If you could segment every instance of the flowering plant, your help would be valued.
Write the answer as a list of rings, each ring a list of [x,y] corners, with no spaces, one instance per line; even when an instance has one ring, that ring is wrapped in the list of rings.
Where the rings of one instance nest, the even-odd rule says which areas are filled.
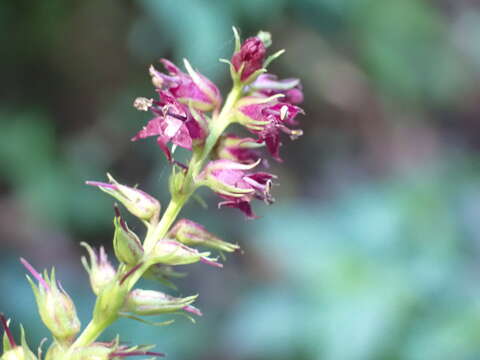
[[[138,280],[143,277],[154,278],[170,286],[170,278],[175,276],[174,266],[199,262],[221,268],[222,264],[206,250],[199,251],[196,247],[223,252],[233,252],[239,249],[238,245],[226,242],[209,232],[201,225],[187,219],[176,220],[182,208],[199,187],[206,186],[220,197],[219,207],[237,208],[249,219],[256,217],[251,204],[255,198],[272,204],[271,183],[278,178],[269,172],[253,170],[263,163],[260,151],[264,146],[276,161],[280,161],[281,132],[297,139],[303,132],[291,128],[297,125],[296,116],[304,111],[297,105],[304,99],[298,78],[281,80],[266,71],[270,62],[282,54],[283,50],[267,57],[267,48],[271,42],[269,33],[262,32],[241,42],[235,27],[235,50],[231,60],[221,60],[229,64],[233,86],[222,107],[222,97],[216,85],[193,68],[188,61],[184,59],[185,73],[170,61],[161,59],[166,72],[161,72],[151,66],[150,73],[158,98],[137,98],[133,105],[140,111],[151,111],[153,118],[133,137],[133,141],[156,136],[157,143],[171,165],[169,188],[172,200],[162,214],[159,200],[137,188],[121,184],[108,174],[108,182],[87,181],[88,185],[94,186],[115,198],[129,213],[142,221],[146,228],[146,234],[143,240],[129,228],[120,211],[115,204],[113,247],[119,265],[114,267],[103,248],[96,250],[82,242],[89,256],[81,258],[89,277],[92,290],[97,297],[91,320],[82,332],[73,301],[55,277],[55,271],[39,273],[24,259],[20,260],[31,275],[27,277],[33,289],[41,319],[54,338],[44,357],[48,360],[107,360],[139,355],[160,356],[164,354],[150,351],[152,346],[125,346],[117,338],[108,343],[96,341],[102,332],[121,316],[143,321],[142,317],[176,313],[203,315],[193,304],[198,295],[177,298],[159,291],[134,288]],[[9,321],[1,314],[0,319],[4,329],[2,360],[33,360],[42,358],[41,350],[35,355],[28,347],[23,329],[20,343],[16,342],[9,328]],[[225,132],[228,126],[234,123],[242,124],[254,137],[245,137]],[[187,165],[175,160],[174,149],[179,146],[192,152]]]

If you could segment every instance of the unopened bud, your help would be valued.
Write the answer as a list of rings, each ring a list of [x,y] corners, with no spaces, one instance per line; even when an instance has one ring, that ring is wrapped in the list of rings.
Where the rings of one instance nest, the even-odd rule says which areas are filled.
[[[22,257],[21,262],[26,268],[39,283],[38,287],[28,275],[27,277],[35,296],[39,312],[43,322],[53,335],[58,342],[70,342],[80,330],[80,322],[77,316],[75,306],[70,297],[61,286],[60,282],[56,281],[54,268],[49,275],[45,270],[44,275],[45,279]]]
[[[107,174],[110,183],[105,183],[93,181],[87,181],[86,184],[98,187],[101,190],[117,199],[119,201],[135,216],[146,221],[157,221],[160,211],[160,204],[157,199],[154,198],[148,194],[136,188],[132,188],[118,183],[111,175]]]
[[[239,249],[238,245],[225,242],[209,232],[201,225],[190,220],[186,219],[180,219],[170,231],[168,235],[169,238],[173,238],[186,245],[193,246],[203,246],[222,251],[231,252],[235,251]]]
[[[177,241],[168,239],[163,239],[165,240],[158,241],[154,249],[152,256],[152,262],[156,264],[158,263],[168,265],[183,265],[197,262],[201,262],[218,267],[222,267],[222,264],[219,263],[214,259],[209,258],[210,252],[200,252],[197,250],[184,245]]]
[[[197,295],[181,298],[173,297],[162,292],[150,290],[136,289],[129,293],[124,306],[123,311],[137,315],[144,316],[153,315],[157,315],[176,312],[182,310],[193,313],[197,315],[201,315],[200,311],[191,305],[197,297]]]
[[[264,60],[265,60],[266,50],[264,43],[259,37],[250,37],[245,40],[238,51],[233,54],[231,61],[233,69],[242,82],[249,82],[254,80],[256,76],[262,69]]]
[[[115,229],[113,242],[115,254],[120,262],[130,265],[136,265],[141,259],[144,252],[143,247],[139,238],[134,232],[129,229],[125,221],[121,217],[119,210],[115,205],[115,211],[116,215],[114,219],[114,223]]]
[[[89,254],[90,265],[87,260],[86,257],[82,257],[81,261],[85,269],[89,275],[90,282],[93,292],[97,295],[101,292],[103,288],[113,281],[116,275],[116,271],[112,265],[109,261],[106,253],[103,247],[100,247],[98,255],[87,243],[83,242],[80,244],[84,246]]]

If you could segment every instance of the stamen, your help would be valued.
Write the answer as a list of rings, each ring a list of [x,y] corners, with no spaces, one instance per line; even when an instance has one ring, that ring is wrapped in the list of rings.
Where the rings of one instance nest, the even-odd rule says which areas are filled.
[[[283,121],[288,115],[288,106],[285,105],[281,107],[280,112],[280,119]]]
[[[303,130],[299,129],[294,129],[296,130],[291,130],[290,137],[292,140],[296,140],[298,138],[303,135]]]
[[[31,273],[34,278],[38,280],[40,285],[43,286],[45,290],[50,291],[50,287],[47,283],[43,278],[42,275],[35,270],[32,265],[27,262],[24,258],[20,258],[21,263],[22,263],[27,270]]]
[[[134,101],[133,105],[137,110],[142,111],[148,111],[148,109],[152,106],[153,102],[153,99],[149,99],[144,97],[137,97]]]
[[[8,339],[11,346],[11,347],[15,347],[17,346],[16,344],[13,336],[8,325],[8,324],[7,320],[3,314],[0,314],[0,321],[3,327]]]
[[[174,113],[170,111],[167,111],[166,114],[167,115],[175,118],[182,121],[186,121],[187,120],[187,116],[182,115]]]

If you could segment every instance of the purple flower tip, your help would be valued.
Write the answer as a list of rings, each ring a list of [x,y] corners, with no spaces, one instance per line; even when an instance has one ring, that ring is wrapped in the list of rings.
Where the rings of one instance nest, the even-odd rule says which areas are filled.
[[[44,289],[48,291],[50,290],[50,286],[48,284],[43,278],[41,274],[29,263],[24,258],[20,258],[20,260],[23,265],[31,274],[34,278],[38,280],[39,284],[44,287]]]
[[[6,334],[11,347],[16,347],[16,343],[15,342],[12,334],[8,325],[8,324],[7,320],[3,314],[0,314],[0,321],[3,327]]]
[[[183,310],[191,313],[198,316],[203,316],[203,313],[197,308],[191,305],[186,305],[188,306],[183,307]]]
[[[203,263],[216,267],[221,268],[223,268],[223,264],[220,263],[206,257],[201,257],[200,261]]]
[[[117,186],[112,184],[95,181],[86,181],[85,184],[87,185],[106,188],[112,189],[116,189],[117,187]]]

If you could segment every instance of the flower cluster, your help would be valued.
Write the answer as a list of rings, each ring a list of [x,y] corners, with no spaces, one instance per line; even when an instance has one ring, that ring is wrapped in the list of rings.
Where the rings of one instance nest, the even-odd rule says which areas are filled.
[[[52,335],[53,340],[45,355],[46,360],[99,360],[120,359],[132,356],[163,356],[164,354],[150,351],[151,347],[143,345],[127,347],[121,344],[118,338],[110,342],[99,342],[98,338],[105,329],[122,316],[147,323],[146,317],[181,314],[193,320],[193,316],[201,316],[202,312],[193,305],[199,295],[177,297],[158,290],[135,288],[136,282],[142,278],[154,279],[175,291],[174,278],[185,275],[176,271],[175,266],[201,263],[218,268],[224,267],[212,253],[237,252],[240,246],[222,240],[199,224],[189,219],[176,219],[183,206],[201,185],[208,187],[221,198],[218,207],[238,208],[248,218],[256,218],[251,203],[254,198],[270,204],[274,201],[271,191],[272,184],[278,177],[268,172],[255,169],[262,165],[268,168],[268,161],[263,157],[262,148],[266,149],[275,160],[281,161],[280,150],[282,132],[293,140],[303,134],[297,127],[297,116],[304,111],[298,106],[304,99],[299,79],[280,79],[267,72],[267,66],[284,51],[267,56],[267,49],[271,44],[270,34],[262,32],[241,42],[235,28],[235,50],[230,60],[221,60],[229,64],[233,87],[224,102],[217,86],[184,60],[185,72],[167,59],[160,60],[165,70],[161,72],[152,66],[149,71],[157,95],[156,99],[140,97],[133,102],[136,109],[153,113],[153,118],[133,137],[132,141],[154,137],[172,167],[169,185],[171,200],[163,212],[159,200],[138,188],[120,184],[108,173],[108,182],[87,181],[87,184],[97,188],[111,196],[120,203],[114,205],[112,248],[118,264],[110,261],[104,248],[94,249],[86,243],[81,243],[88,255],[80,259],[88,274],[92,291],[97,297],[91,320],[82,332],[73,301],[55,277],[55,271],[39,273],[25,259],[20,260],[33,278],[27,277],[33,289],[41,319]],[[17,345],[9,328],[9,322],[0,314],[0,320],[4,329],[4,352],[0,360],[34,360],[43,358],[40,350],[36,356],[27,346],[23,330],[21,344]],[[127,223],[121,212],[119,204],[146,226],[146,234],[143,239]],[[176,146],[192,152],[187,164],[180,163],[175,157]],[[246,137],[226,131],[233,123],[241,124],[251,135]],[[173,320],[169,319],[155,324],[169,324]]]
[[[267,46],[271,44],[270,37],[259,36],[247,38],[241,45],[238,36],[236,49],[229,63],[235,88],[240,90],[234,106],[229,109],[229,123],[240,123],[257,138],[243,137],[233,134],[223,135],[217,140],[212,160],[196,178],[198,184],[209,186],[212,190],[225,200],[219,203],[219,207],[224,206],[238,208],[249,218],[256,218],[249,202],[255,198],[263,200],[270,204],[273,199],[269,193],[271,183],[275,176],[264,172],[254,173],[250,172],[261,159],[259,148],[265,147],[275,160],[282,161],[280,156],[281,134],[286,133],[293,140],[302,135],[302,130],[294,128],[298,125],[297,114],[303,114],[303,110],[298,106],[303,100],[302,88],[299,80],[294,78],[278,79],[276,75],[267,73],[267,65],[282,52],[267,57]],[[157,142],[169,161],[178,164],[173,158],[168,143],[193,151],[202,151],[209,135],[215,127],[215,117],[222,103],[222,98],[217,86],[206,77],[194,70],[188,61],[184,61],[186,73],[166,59],[161,59],[166,72],[160,72],[151,66],[150,76],[160,98],[156,99],[136,98],[134,105],[139,110],[150,110],[155,116],[133,137],[133,141],[153,136],[157,137]],[[213,112],[213,116],[209,116],[209,112]]]

